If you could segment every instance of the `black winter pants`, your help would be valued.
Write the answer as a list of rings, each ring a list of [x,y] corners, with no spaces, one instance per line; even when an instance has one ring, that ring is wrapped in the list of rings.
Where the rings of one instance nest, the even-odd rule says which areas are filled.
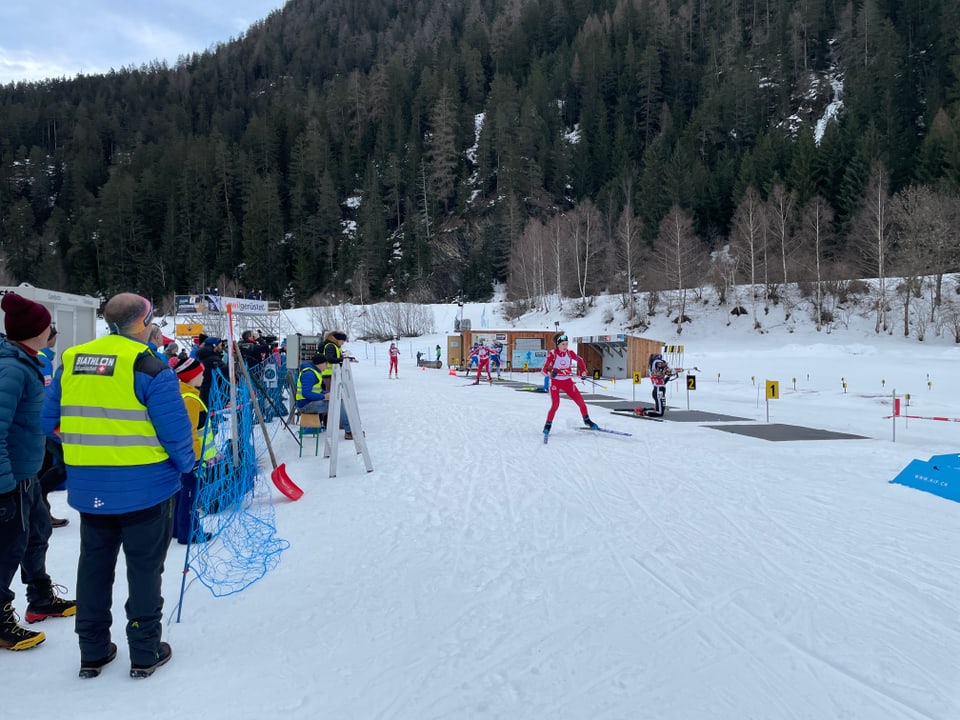
[[[654,386],[652,392],[652,396],[654,404],[654,408],[652,412],[648,412],[648,415],[655,416],[663,416],[665,412],[665,386]]]
[[[127,621],[126,630],[131,664],[147,664],[155,663],[162,633],[162,577],[165,557],[172,537],[174,497],[153,506],[139,511],[115,515],[81,513],[80,534],[80,557],[78,566],[76,632],[79,637],[81,660],[97,660],[108,655],[111,639],[113,587],[119,550],[123,549],[127,570],[128,598],[125,607]]]
[[[42,499],[39,483],[35,477],[18,483],[15,491],[0,496],[0,608],[16,596],[10,587],[19,567],[22,581],[26,586],[28,603],[43,604],[51,599],[51,580],[46,571],[45,562],[49,539],[52,533],[49,513]]]

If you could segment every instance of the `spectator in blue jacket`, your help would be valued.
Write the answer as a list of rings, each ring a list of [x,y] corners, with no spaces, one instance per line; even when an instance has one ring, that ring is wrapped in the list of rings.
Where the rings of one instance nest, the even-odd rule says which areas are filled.
[[[117,557],[121,548],[125,554],[128,589],[126,632],[133,678],[149,677],[173,655],[169,644],[161,641],[163,599],[161,591],[164,562],[172,535],[174,496],[180,491],[180,474],[192,472],[195,462],[191,426],[174,372],[148,346],[153,309],[148,299],[124,292],[108,300],[102,313],[112,334],[65,350],[44,404],[41,419],[44,432],[61,438],[67,472],[68,503],[80,512],[80,556],[78,565],[76,634],[80,637],[80,678],[96,677],[104,666],[115,658],[118,648],[111,640],[111,610]]]
[[[328,407],[327,398],[328,394],[323,387],[323,373],[328,366],[322,354],[314,354],[310,360],[301,363],[298,373],[296,393],[296,403],[300,412],[326,414]]]
[[[48,543],[52,532],[49,513],[42,500],[37,474],[44,459],[44,440],[40,422],[40,412],[45,392],[38,353],[46,344],[50,330],[50,314],[43,306],[13,293],[6,293],[0,302],[4,315],[5,336],[0,336],[0,649],[24,650],[43,643],[46,635],[21,627],[13,607],[14,593],[10,587],[19,567],[28,602],[26,620],[31,623],[51,617],[70,616],[75,612],[76,602],[57,597],[45,566]]]

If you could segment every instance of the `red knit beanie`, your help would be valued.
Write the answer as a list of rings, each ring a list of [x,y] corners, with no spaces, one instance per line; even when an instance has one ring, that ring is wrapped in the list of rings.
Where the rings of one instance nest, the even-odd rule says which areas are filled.
[[[49,311],[42,305],[9,291],[3,297],[0,306],[4,313],[4,322],[7,338],[13,341],[23,341],[35,338],[41,335],[48,336],[51,324],[51,316]]]
[[[181,382],[188,383],[195,378],[204,372],[204,367],[202,363],[193,358],[189,357],[173,365],[173,368],[176,373],[178,378]]]

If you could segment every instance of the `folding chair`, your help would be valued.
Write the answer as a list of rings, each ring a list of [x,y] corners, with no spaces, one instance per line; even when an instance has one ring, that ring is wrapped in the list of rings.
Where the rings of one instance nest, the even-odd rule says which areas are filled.
[[[319,455],[319,444],[320,434],[324,431],[324,427],[321,421],[320,415],[316,413],[300,413],[299,433],[300,451],[300,457],[302,457],[304,437],[305,434],[313,434],[315,437],[315,456]]]

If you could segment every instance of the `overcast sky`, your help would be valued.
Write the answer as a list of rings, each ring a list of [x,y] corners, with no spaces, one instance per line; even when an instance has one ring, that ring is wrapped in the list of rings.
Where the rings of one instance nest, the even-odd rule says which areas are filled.
[[[273,10],[283,6],[285,0],[49,0],[41,4],[4,0],[0,4],[0,84],[21,80],[36,80],[102,73],[132,65],[137,66],[158,59],[173,65],[179,56],[205,50],[218,43],[243,34],[251,24],[263,19]]]

